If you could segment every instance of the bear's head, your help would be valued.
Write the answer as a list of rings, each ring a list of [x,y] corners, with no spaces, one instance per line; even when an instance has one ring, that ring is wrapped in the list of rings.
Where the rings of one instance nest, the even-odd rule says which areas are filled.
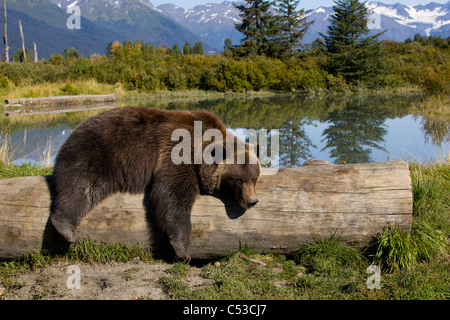
[[[220,194],[228,197],[235,201],[244,209],[248,209],[256,205],[259,201],[257,197],[255,189],[260,173],[259,160],[257,164],[231,164],[225,165],[224,170],[220,178],[219,191]]]
[[[201,179],[203,187],[207,194],[216,194],[230,199],[244,209],[248,209],[256,205],[259,201],[255,189],[261,170],[259,158],[259,145],[254,145],[246,143],[234,136],[234,142],[231,147],[233,151],[227,150],[226,146],[223,146],[222,160],[210,165],[202,164],[201,175]],[[216,157],[213,151],[212,157]]]

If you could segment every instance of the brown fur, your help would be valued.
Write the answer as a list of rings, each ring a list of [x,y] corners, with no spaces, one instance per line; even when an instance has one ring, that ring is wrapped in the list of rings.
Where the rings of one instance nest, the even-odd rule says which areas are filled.
[[[208,111],[166,111],[148,108],[127,107],[114,109],[89,118],[79,125],[62,147],[57,157],[54,170],[54,198],[51,216],[51,220],[56,229],[71,243],[79,241],[74,231],[85,215],[96,205],[111,194],[119,192],[145,193],[155,221],[159,228],[168,235],[171,244],[178,256],[184,259],[190,260],[189,242],[191,229],[190,213],[197,194],[217,194],[231,197],[245,209],[252,207],[257,201],[254,188],[260,172],[259,164],[229,164],[226,160],[219,164],[185,164],[175,165],[171,159],[171,151],[179,142],[170,140],[174,129],[185,129],[189,131],[193,140],[193,121],[202,121],[202,131],[213,128],[219,129],[225,138],[226,128],[218,117]],[[246,161],[251,156],[247,150]]]

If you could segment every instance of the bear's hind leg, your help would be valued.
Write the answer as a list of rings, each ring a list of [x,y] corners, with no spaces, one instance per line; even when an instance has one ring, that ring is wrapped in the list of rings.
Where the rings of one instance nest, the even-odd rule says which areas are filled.
[[[80,238],[75,234],[75,230],[76,226],[68,219],[66,214],[61,214],[61,210],[56,213],[51,215],[51,221],[53,225],[60,234],[65,238],[67,242],[72,243],[70,244],[75,243],[75,244],[80,242]]]
[[[81,241],[75,233],[76,229],[83,219],[91,209],[93,205],[90,195],[88,193],[78,192],[66,192],[58,195],[53,204],[53,208],[51,214],[50,219],[53,225],[60,234],[70,243],[77,243]]]

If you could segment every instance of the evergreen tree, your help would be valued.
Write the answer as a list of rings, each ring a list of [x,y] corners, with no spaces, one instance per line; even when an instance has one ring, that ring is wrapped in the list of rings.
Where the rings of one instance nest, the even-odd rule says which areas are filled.
[[[72,48],[68,50],[66,47],[63,52],[63,57],[66,59],[76,59],[80,57],[80,53],[74,48],[72,46]]]
[[[227,50],[231,51],[233,48],[232,40],[229,38],[227,38],[224,42],[224,51],[228,51]]]
[[[177,43],[175,43],[172,48],[172,51],[175,56],[178,56],[180,52],[179,48]]]
[[[241,42],[241,46],[244,50],[243,54],[250,54],[255,53],[260,55],[266,52],[269,45],[273,30],[274,23],[274,19],[269,11],[271,7],[271,2],[262,0],[245,0],[246,4],[234,6],[240,11],[240,16],[242,19],[242,23],[234,25],[238,31],[244,34],[244,37]]]
[[[191,54],[203,55],[204,54],[204,50],[202,42],[201,41],[199,42],[194,44],[193,48],[192,46]]]
[[[24,58],[23,51],[22,49],[18,49],[15,54],[11,57],[11,60],[14,62],[25,62]],[[27,62],[30,62],[31,60],[31,54],[28,48],[25,48],[25,57]]]
[[[189,43],[187,42],[186,42],[182,49],[182,51],[183,55],[187,55],[191,54],[191,48]]]
[[[313,21],[307,22],[307,16],[310,12],[303,9],[297,10],[300,0],[277,0],[277,10],[278,15],[276,17],[278,25],[276,39],[281,55],[292,55],[297,47],[298,47],[304,35]]]
[[[328,29],[328,35],[320,34],[324,39],[324,51],[328,58],[328,62],[326,66],[327,71],[335,75],[340,74],[343,78],[349,82],[365,81],[378,79],[385,69],[383,61],[383,54],[381,45],[378,39],[383,32],[370,36],[366,36],[370,31],[368,27],[369,10],[365,2],[361,2],[357,0],[336,0],[333,7],[334,13],[330,18],[331,23]]]

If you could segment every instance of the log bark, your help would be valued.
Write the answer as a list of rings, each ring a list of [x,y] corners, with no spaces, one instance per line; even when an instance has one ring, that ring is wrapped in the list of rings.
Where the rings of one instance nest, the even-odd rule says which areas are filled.
[[[192,221],[191,252],[193,258],[217,258],[233,252],[243,243],[255,251],[278,254],[291,254],[302,244],[312,242],[319,238],[328,238],[333,234],[340,235],[342,240],[359,249],[366,244],[389,223],[398,225],[405,230],[410,231],[412,215],[412,190],[408,165],[402,160],[376,163],[348,165],[311,165],[288,169],[280,169],[276,175],[261,176],[257,186],[257,193],[260,201],[254,208],[244,211],[226,201],[210,196],[200,196],[194,206],[191,217]],[[0,258],[18,257],[36,248],[52,248],[60,238],[49,221],[52,176],[0,180]],[[117,243],[140,244],[158,247],[162,241],[146,212],[146,200],[144,195],[116,194],[105,200],[91,211],[78,228],[78,235],[112,244]]]
[[[116,98],[114,94],[108,94],[106,95],[84,95],[62,96],[30,98],[6,99],[5,102],[8,105],[64,105],[84,104],[88,103],[111,102],[115,102]]]

